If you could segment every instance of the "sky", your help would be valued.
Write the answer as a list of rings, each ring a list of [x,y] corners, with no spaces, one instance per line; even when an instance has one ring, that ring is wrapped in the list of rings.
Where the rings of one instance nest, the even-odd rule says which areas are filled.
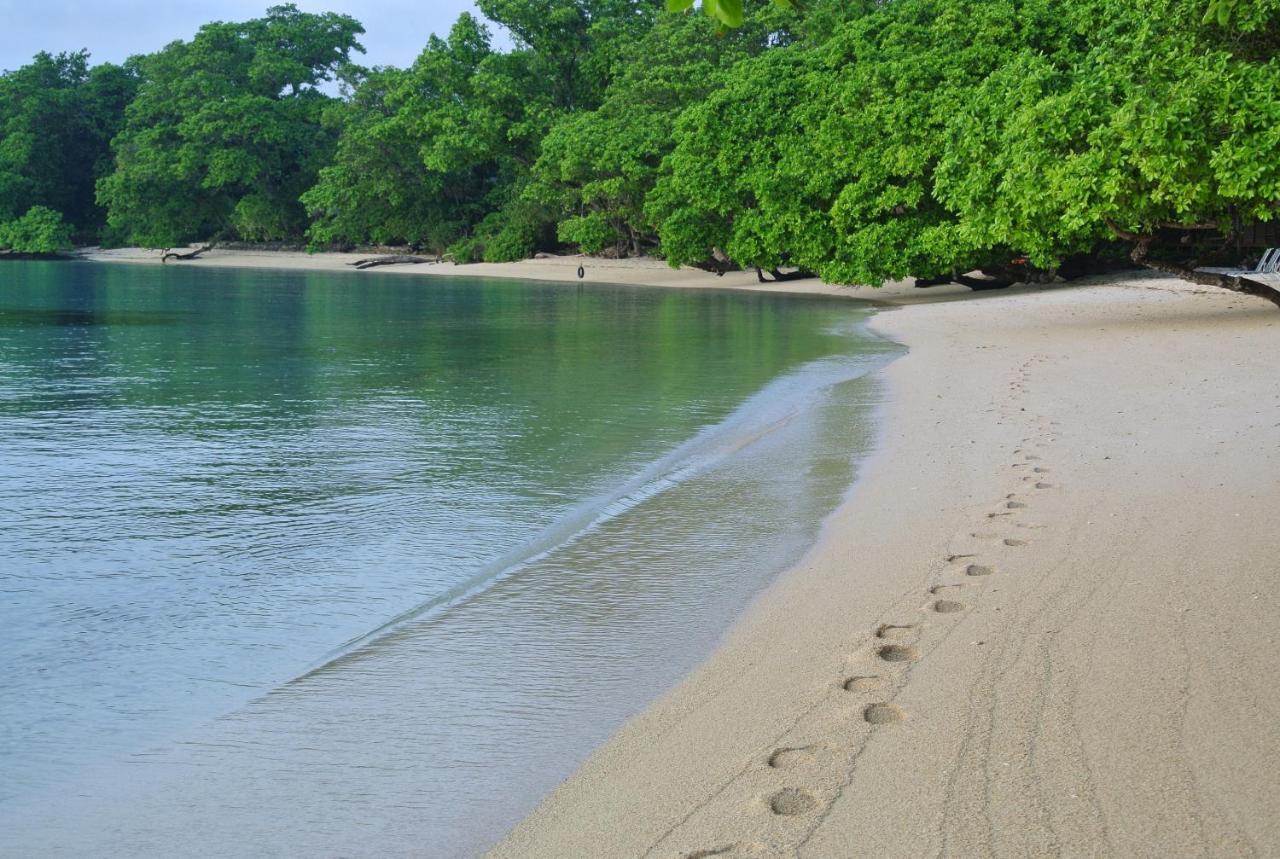
[[[177,0],[0,0],[0,69],[12,70],[27,63],[40,49],[53,53],[88,48],[92,62],[119,62],[133,54],[151,52],[176,39],[189,39],[202,24],[212,20],[237,21],[260,17],[268,7],[284,0],[220,0],[216,3]],[[364,65],[408,65],[419,54],[430,34],[445,35],[461,11],[474,11],[474,3],[463,0],[329,0],[324,2],[294,0],[300,10],[315,12],[332,11],[352,15],[364,25],[366,33],[361,39],[367,54],[354,59]]]

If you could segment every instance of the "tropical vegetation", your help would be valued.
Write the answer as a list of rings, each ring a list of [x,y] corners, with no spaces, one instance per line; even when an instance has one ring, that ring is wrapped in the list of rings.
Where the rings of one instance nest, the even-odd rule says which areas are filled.
[[[1002,280],[1063,276],[1120,260],[1280,301],[1274,289],[1223,271],[1246,262],[1275,230],[1280,183],[1280,0],[755,0],[704,0],[696,16],[687,0],[477,0],[478,16],[463,15],[407,68],[359,66],[361,25],[349,16],[277,6],[255,21],[205,24],[192,37],[118,65],[90,66],[86,53],[38,54],[30,65],[0,75],[0,248],[37,253],[87,241],[166,247],[197,240],[289,241],[317,248],[396,244],[462,262],[513,260],[546,250],[654,257],[716,270],[757,269],[763,278],[815,274],[837,283],[879,284],[904,277],[967,282],[975,271]]]

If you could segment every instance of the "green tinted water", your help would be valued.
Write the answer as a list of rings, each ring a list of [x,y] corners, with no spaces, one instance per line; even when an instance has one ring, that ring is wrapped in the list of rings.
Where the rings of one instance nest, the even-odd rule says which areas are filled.
[[[802,552],[851,480],[854,456],[868,444],[874,387],[866,377],[894,348],[860,331],[867,310],[850,302],[745,294],[433,278],[9,262],[0,271],[0,825],[31,850],[111,852],[109,830],[126,846],[185,853],[199,830],[202,849],[235,856],[308,846],[390,856],[431,838],[434,855],[464,855],[492,841],[623,719],[697,663],[749,597]],[[46,808],[49,793],[82,795],[77,805]]]

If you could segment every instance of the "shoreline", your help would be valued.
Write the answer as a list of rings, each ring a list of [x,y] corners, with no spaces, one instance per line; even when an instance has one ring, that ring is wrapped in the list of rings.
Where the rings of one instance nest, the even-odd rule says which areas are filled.
[[[593,283],[691,289],[717,289],[739,291],[766,291],[781,294],[845,298],[880,304],[892,303],[886,292],[936,296],[968,294],[967,287],[947,286],[916,290],[909,284],[898,284],[880,289],[834,286],[816,279],[760,284],[754,272],[731,272],[721,276],[691,268],[673,269],[661,260],[649,258],[616,260],[573,256],[552,256],[509,263],[478,263],[462,265],[447,263],[398,264],[362,271],[350,267],[357,260],[367,258],[368,254],[327,252],[311,254],[293,251],[212,250],[198,259],[164,264],[176,267],[248,269],[340,273],[369,276],[384,275],[431,277],[491,278],[589,284]],[[96,263],[162,265],[159,251],[136,248],[109,249],[88,248],[77,251],[77,259]],[[580,282],[576,274],[579,264],[586,268],[586,277]]]
[[[1280,328],[1274,307],[1149,274],[975,294],[962,287],[847,289],[807,281],[759,285],[751,273],[718,277],[639,260],[590,263],[588,281],[838,296],[898,307],[871,320],[872,329],[911,349],[881,372],[887,386],[878,446],[807,556],[756,598],[699,668],[622,727],[491,852],[494,857],[627,856],[1254,855],[1280,851],[1280,694],[1269,683],[1280,597],[1270,580],[1280,541],[1269,519],[1280,497],[1280,387],[1267,359]],[[379,272],[576,282],[577,257],[499,265],[384,267]],[[215,252],[186,266],[347,270],[341,257]]]
[[[872,327],[912,350],[881,371],[888,384],[882,442],[814,548],[755,601],[706,663],[623,728],[490,853],[494,856],[695,856],[1266,855],[1280,850],[1280,695],[1269,683],[1279,599],[1270,579],[1280,540],[1268,521],[1280,497],[1280,383],[1262,358],[1280,330],[1274,307],[1142,276],[1056,289],[1025,289],[911,306],[874,317]]]

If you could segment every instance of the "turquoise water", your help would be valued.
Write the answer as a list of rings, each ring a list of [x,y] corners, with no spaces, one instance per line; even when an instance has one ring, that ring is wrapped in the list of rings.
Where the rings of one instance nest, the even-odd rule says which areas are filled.
[[[851,302],[746,294],[395,276],[12,262],[0,266],[0,833],[5,855],[470,855],[496,840],[609,733],[702,658],[749,599],[803,552],[852,479],[856,454],[869,446],[876,389],[868,374],[897,350],[861,330],[868,310]]]

